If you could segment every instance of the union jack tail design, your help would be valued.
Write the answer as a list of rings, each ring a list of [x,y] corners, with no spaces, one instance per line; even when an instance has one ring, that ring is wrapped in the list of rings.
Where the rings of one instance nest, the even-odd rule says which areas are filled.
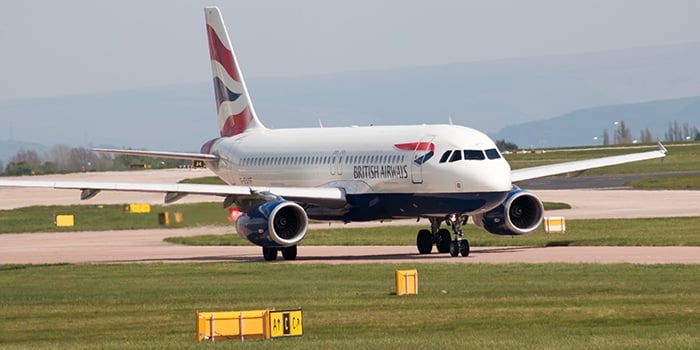
[[[255,112],[228,36],[220,11],[217,7],[206,7],[205,13],[210,54],[220,131],[222,137],[237,135],[251,129],[260,128],[264,129]]]

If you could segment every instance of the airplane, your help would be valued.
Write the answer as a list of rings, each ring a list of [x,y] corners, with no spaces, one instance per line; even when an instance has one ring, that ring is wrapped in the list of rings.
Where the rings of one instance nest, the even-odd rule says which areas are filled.
[[[537,229],[543,221],[544,209],[540,199],[514,184],[525,180],[566,173],[575,174],[588,169],[664,157],[667,150],[659,143],[659,150],[513,170],[490,138],[478,130],[451,124],[435,125],[362,126],[276,129],[266,128],[257,116],[218,7],[205,7],[205,16],[219,126],[219,136],[205,143],[199,153],[98,149],[93,151],[117,154],[162,157],[201,161],[228,185],[71,182],[21,180],[0,180],[0,186],[79,189],[83,200],[92,198],[101,191],[128,191],[165,193],[164,203],[171,203],[189,194],[221,195],[225,207],[235,205],[240,215],[234,226],[240,236],[261,247],[264,260],[276,260],[280,251],[285,261],[297,258],[297,245],[307,234],[309,219],[349,222],[356,221],[379,221],[407,218],[427,218],[431,228],[418,230],[416,244],[419,254],[430,254],[435,246],[439,253],[469,256],[470,246],[461,229],[470,216],[476,225],[495,235],[525,235]]]

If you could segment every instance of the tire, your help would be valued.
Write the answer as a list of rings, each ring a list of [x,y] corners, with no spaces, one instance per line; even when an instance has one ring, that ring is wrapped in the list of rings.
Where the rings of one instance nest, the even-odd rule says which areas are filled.
[[[450,252],[450,245],[451,237],[450,232],[446,229],[441,229],[438,231],[438,235],[436,243],[436,247],[439,253],[446,253]]]
[[[293,245],[293,246],[286,247],[281,249],[283,258],[286,260],[295,260],[297,256],[297,245]]]
[[[457,257],[459,254],[459,249],[457,246],[457,241],[450,241],[450,250],[449,252],[452,257]]]
[[[274,248],[262,247],[263,255],[265,261],[273,261],[277,259],[278,252],[278,248]]]
[[[423,229],[418,232],[416,245],[420,254],[430,254],[432,250],[433,244],[432,233],[428,230]]]
[[[470,246],[468,240],[464,239],[466,240],[462,240],[460,248],[460,252],[463,257],[465,257],[469,256],[470,252]]]

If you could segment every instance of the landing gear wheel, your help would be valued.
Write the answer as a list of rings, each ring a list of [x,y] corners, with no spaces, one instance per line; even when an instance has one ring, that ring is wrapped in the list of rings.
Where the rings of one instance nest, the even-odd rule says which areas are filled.
[[[458,241],[455,240],[450,242],[450,254],[452,257],[456,257],[461,254],[464,258],[465,257],[469,256],[470,250],[470,246],[468,241],[466,240],[462,240],[458,242]]]
[[[450,243],[449,252],[452,257],[457,257],[459,254],[459,250],[457,241],[450,241]]]
[[[436,246],[439,253],[446,253],[450,252],[450,243],[451,237],[450,232],[446,229],[440,229],[437,234]]]
[[[262,247],[263,255],[265,261],[272,261],[276,260],[278,254],[278,250],[279,249],[275,248]]]
[[[297,247],[298,246],[295,245],[287,247],[281,249],[283,257],[286,260],[295,260],[297,256]]]
[[[417,247],[420,254],[430,254],[432,250],[433,245],[433,241],[432,236],[430,231],[423,229],[418,232],[417,239]]]
[[[470,246],[468,240],[467,241],[466,239],[461,241],[460,249],[459,249],[462,256],[465,257],[469,256],[470,250]]]

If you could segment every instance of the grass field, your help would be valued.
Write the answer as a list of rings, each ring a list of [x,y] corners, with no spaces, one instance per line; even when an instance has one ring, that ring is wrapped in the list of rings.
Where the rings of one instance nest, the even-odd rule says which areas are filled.
[[[625,182],[625,186],[643,189],[665,189],[688,190],[695,190],[700,189],[700,174],[691,174],[687,175],[666,176],[634,180]]]
[[[152,206],[150,213],[140,214],[134,214],[122,211],[122,205],[83,205],[61,206],[38,206],[7,210],[0,210],[0,233],[37,232],[67,232],[93,230],[111,230],[142,229],[160,227],[157,213],[166,211],[170,214],[171,224],[167,227],[187,227],[205,225],[230,225],[226,218],[227,210],[218,202],[208,202],[207,203],[177,204],[165,206],[157,205]],[[75,227],[55,227],[53,216],[57,214],[75,214]],[[182,212],[183,223],[176,223],[173,218],[175,212]]]
[[[371,349],[439,348],[454,349],[512,348],[533,349],[694,349],[700,346],[700,265],[573,265],[557,264],[535,265],[427,264],[303,265],[250,263],[240,264],[217,263],[209,264],[58,265],[54,266],[0,266],[0,349],[175,349],[198,348]],[[221,341],[214,343],[197,343],[195,339],[195,311],[225,311],[270,308],[282,309],[300,307],[304,310],[304,337],[272,341]],[[407,297],[394,296],[394,269],[417,268],[419,275],[419,295]]]

